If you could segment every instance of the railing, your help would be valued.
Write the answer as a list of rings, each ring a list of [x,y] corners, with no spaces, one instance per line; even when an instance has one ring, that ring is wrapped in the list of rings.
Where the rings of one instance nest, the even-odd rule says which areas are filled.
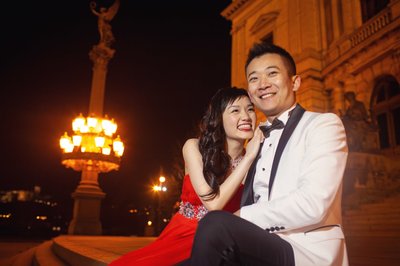
[[[387,9],[381,13],[361,27],[358,31],[351,36],[350,35],[351,47],[353,47],[357,45],[365,40],[386,26],[391,22],[391,14],[390,9]]]

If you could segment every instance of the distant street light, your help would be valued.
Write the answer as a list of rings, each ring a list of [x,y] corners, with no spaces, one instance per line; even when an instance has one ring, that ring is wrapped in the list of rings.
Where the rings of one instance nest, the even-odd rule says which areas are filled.
[[[165,184],[166,183],[166,179],[164,176],[160,176],[158,180],[160,182],[157,184],[153,185],[153,190],[156,194],[157,200],[157,204],[155,214],[156,215],[155,220],[155,232],[158,236],[159,232],[160,234],[162,213],[161,207],[162,201],[160,192],[166,192],[167,190],[167,188]]]
[[[159,179],[159,184],[154,185],[153,187],[153,191],[157,192],[160,191],[166,192],[167,191],[167,187],[163,185],[166,180],[167,179],[163,176],[160,176]]]

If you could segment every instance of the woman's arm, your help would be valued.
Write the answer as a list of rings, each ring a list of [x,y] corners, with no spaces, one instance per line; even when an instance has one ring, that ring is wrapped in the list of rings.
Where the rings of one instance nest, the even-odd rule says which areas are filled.
[[[198,145],[198,139],[191,139],[187,140],[183,147],[183,155],[185,163],[185,171],[189,174],[191,182],[195,191],[200,198],[205,207],[210,211],[213,210],[218,210],[222,209],[234,194],[242,182],[258,152],[259,146],[263,139],[261,131],[257,127],[253,138],[247,145],[246,155],[235,169],[220,186],[220,193],[214,199],[208,200],[203,200],[201,196],[209,193],[212,189],[207,183],[203,174],[203,166],[202,157]]]

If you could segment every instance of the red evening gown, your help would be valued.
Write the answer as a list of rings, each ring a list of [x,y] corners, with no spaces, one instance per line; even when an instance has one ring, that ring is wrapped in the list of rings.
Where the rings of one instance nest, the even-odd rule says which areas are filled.
[[[178,212],[174,215],[169,223],[155,241],[149,245],[140,249],[131,252],[124,255],[111,263],[110,266],[134,265],[137,266],[154,266],[152,265],[163,266],[174,265],[184,260],[189,259],[194,237],[198,222],[207,212],[206,208],[202,204],[199,198],[195,192],[188,175],[185,175],[183,182],[180,207]],[[240,206],[240,200],[243,188],[242,184],[232,198],[225,207],[224,210],[231,212],[238,210]]]

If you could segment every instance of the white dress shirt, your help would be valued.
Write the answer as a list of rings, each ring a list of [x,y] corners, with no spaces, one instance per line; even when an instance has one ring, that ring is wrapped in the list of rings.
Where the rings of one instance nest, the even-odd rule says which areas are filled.
[[[264,142],[256,168],[256,172],[254,178],[253,188],[254,194],[254,202],[259,202],[268,201],[269,189],[269,183],[272,165],[278,143],[283,131],[283,127],[282,129],[275,129],[270,132],[270,136],[264,140]],[[289,112],[295,108],[295,105],[294,105],[279,116],[278,119],[282,121],[286,126],[289,116]],[[259,124],[270,126],[271,124],[268,120],[266,122]]]

